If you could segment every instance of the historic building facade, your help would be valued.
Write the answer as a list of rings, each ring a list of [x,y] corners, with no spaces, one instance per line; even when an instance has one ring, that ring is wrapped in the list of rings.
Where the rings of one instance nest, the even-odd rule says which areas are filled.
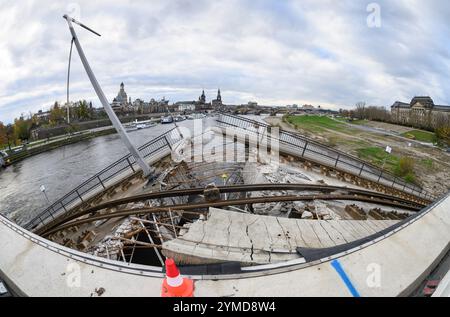
[[[211,102],[206,102],[206,95],[203,89],[202,93],[197,100],[198,101],[180,101],[175,104],[178,108],[179,111],[207,111],[211,110],[213,106],[217,106],[217,107],[222,105],[222,99],[221,94],[219,88],[217,98]]]
[[[198,104],[206,104],[206,96],[204,90],[203,90],[201,95],[198,100]]]
[[[421,128],[435,128],[443,124],[450,122],[450,106],[435,105],[433,99],[427,96],[422,97],[414,97],[410,103],[406,103],[397,101],[391,106],[391,117],[393,121],[400,124],[409,125]]]
[[[218,108],[222,106],[223,105],[222,102],[221,92],[219,88],[218,91],[216,99],[212,100],[212,106],[216,108]]]

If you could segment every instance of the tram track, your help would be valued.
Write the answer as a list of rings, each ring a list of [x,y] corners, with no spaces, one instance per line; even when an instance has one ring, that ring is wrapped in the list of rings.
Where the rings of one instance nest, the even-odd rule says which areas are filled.
[[[141,202],[146,200],[173,197],[192,195],[199,195],[204,193],[204,189],[186,189],[144,194],[120,199],[99,205],[68,216],[60,219],[55,219],[55,222],[49,224],[44,228],[40,228],[40,234],[46,236],[59,231],[75,226],[99,220],[122,217],[139,214],[149,214],[166,212],[171,211],[189,211],[201,209],[206,209],[210,207],[223,207],[262,203],[304,201],[327,200],[355,201],[360,202],[373,203],[385,206],[400,208],[413,211],[419,211],[424,207],[422,204],[383,194],[369,191],[331,186],[296,184],[260,184],[256,185],[239,185],[218,187],[220,193],[229,193],[282,190],[295,191],[303,190],[306,191],[318,191],[322,193],[311,195],[283,195],[247,198],[243,199],[228,200],[224,200],[191,204],[179,204],[147,208],[137,208],[121,210],[98,216],[98,212],[105,209],[119,206],[131,203]],[[89,218],[77,220],[79,218],[90,214]],[[342,192],[338,194],[329,194],[336,191]]]

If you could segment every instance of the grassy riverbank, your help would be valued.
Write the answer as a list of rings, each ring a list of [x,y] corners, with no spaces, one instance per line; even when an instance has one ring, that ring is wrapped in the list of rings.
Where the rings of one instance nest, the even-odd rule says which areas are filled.
[[[448,181],[450,177],[450,169],[449,156],[439,148],[414,142],[408,141],[405,137],[430,144],[435,134],[429,132],[396,125],[363,120],[350,123],[342,118],[334,118],[327,116],[305,115],[301,116],[270,117],[265,120],[269,123],[289,131],[296,131],[321,143],[358,157],[377,166],[385,169],[409,182],[416,183],[422,186],[427,190],[439,194],[447,193],[450,188]],[[358,128],[358,125],[364,125],[378,130],[385,133]],[[393,149],[390,154],[385,151],[387,145]]]
[[[413,130],[402,134],[402,136],[415,140],[423,142],[432,143],[433,143],[437,142],[437,138],[435,134],[435,133],[425,131],[417,130]]]

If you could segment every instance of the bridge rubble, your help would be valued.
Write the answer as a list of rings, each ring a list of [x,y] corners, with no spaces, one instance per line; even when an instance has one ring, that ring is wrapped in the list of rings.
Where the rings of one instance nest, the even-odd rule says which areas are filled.
[[[331,160],[334,150],[315,144],[293,142],[298,136],[281,134],[278,156],[272,140],[266,152],[248,145],[268,135],[269,128],[261,123],[234,116],[221,116],[217,121],[227,124],[244,124],[244,128],[233,128],[234,137],[225,134],[220,124],[192,137],[185,137],[176,127],[142,147],[156,172],[154,179],[149,183],[128,156],[95,176],[66,197],[79,197],[82,202],[66,207],[61,200],[56,216],[54,207],[45,212],[51,217],[39,217],[31,223],[38,224],[36,233],[60,244],[95,256],[127,263],[162,266],[164,256],[174,257],[179,264],[191,265],[226,262],[238,263],[243,266],[265,265],[301,259],[298,248],[325,249],[351,243],[394,226],[415,214],[428,203],[425,194],[415,195],[415,187],[402,185],[400,180],[394,180],[404,191],[397,186],[391,187],[386,184],[387,177],[382,172],[377,176],[375,168],[341,153]],[[80,195],[87,190],[91,191],[89,196]],[[128,174],[121,171],[129,169],[133,172]]]
[[[365,221],[349,220],[318,220],[314,221],[299,219],[291,219],[233,212],[233,211],[214,208],[210,208],[207,220],[199,220],[190,225],[185,233],[181,234],[177,238],[163,243],[162,252],[166,257],[174,258],[179,264],[190,265],[209,263],[238,262],[242,265],[251,265],[276,263],[301,258],[296,248],[325,249],[356,241],[377,233],[399,222],[398,220]]]

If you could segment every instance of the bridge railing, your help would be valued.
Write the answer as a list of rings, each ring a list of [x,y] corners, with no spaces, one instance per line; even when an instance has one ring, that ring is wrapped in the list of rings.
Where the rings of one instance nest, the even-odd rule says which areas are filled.
[[[280,129],[279,134],[280,148],[283,144],[283,149],[297,156],[348,172],[349,173],[375,182],[431,201],[437,198],[423,189],[419,186],[407,182],[403,179],[394,175],[387,171],[379,168],[358,158],[343,152],[326,146],[318,142],[295,133],[290,132]],[[239,128],[262,135],[272,128],[270,125],[244,117],[222,113],[219,116],[217,121],[222,125]]]
[[[93,194],[106,188],[108,182],[118,175],[127,171],[130,173],[136,172],[139,168],[133,156],[128,154],[99,172],[72,190],[61,198],[56,201],[35,217],[23,227],[28,230],[32,230],[40,225],[44,225],[51,221],[61,214],[66,212],[77,203],[82,203]],[[144,157],[147,158],[156,155],[160,152],[172,149],[173,145],[183,138],[176,127],[172,129],[140,147],[139,150]]]

